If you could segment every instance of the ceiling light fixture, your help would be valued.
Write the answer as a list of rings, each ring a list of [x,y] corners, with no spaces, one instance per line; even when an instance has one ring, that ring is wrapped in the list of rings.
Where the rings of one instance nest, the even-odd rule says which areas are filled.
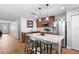
[[[47,21],[49,19],[48,14],[48,10],[49,4],[45,4],[45,7],[47,7],[47,9],[45,9],[47,14],[46,19]],[[39,13],[41,16],[41,9],[43,8],[39,7],[38,10],[39,8]],[[41,21],[41,19],[38,20]],[[39,16],[39,18],[40,18],[40,17]]]
[[[39,15],[42,15],[41,14],[41,9],[43,8],[39,7],[38,10],[39,8]],[[40,16],[39,17],[39,22],[41,22]]]
[[[46,10],[47,15],[46,20],[50,19],[49,18],[48,15],[48,11]],[[46,4],[46,5],[48,9],[49,4]]]
[[[46,4],[46,6],[49,6],[49,4]]]
[[[38,9],[40,10],[42,8],[39,7]]]
[[[41,22],[41,19],[39,19],[39,22]]]
[[[46,17],[46,20],[50,19],[48,18],[50,17]]]

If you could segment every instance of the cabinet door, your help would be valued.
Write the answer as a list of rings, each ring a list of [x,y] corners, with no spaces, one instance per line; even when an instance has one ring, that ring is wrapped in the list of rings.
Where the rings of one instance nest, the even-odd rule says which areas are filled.
[[[38,19],[37,22],[37,27],[42,27],[42,23],[41,22],[40,23]]]
[[[71,39],[72,46],[71,44],[72,49],[79,50],[79,15],[74,15],[76,16],[72,16],[71,29],[72,27],[71,32],[72,30],[71,34],[72,33],[71,37],[72,41]]]

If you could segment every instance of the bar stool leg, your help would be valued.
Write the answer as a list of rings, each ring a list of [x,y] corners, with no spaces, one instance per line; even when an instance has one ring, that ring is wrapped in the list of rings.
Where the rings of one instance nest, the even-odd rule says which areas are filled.
[[[35,52],[37,55],[37,41],[35,41]]]
[[[52,45],[51,43],[50,54],[52,54]]]
[[[44,44],[44,53],[45,51],[45,42]]]
[[[48,53],[48,43],[47,45],[47,55]]]
[[[42,53],[41,44],[41,40],[40,43],[40,55]]]

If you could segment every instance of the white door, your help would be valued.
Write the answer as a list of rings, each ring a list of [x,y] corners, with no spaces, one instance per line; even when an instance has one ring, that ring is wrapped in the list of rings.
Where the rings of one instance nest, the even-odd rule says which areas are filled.
[[[77,50],[79,50],[79,15],[74,15],[76,16],[72,16],[71,29],[72,27],[71,32],[72,33],[71,37],[72,41],[71,39],[72,43],[71,48]]]

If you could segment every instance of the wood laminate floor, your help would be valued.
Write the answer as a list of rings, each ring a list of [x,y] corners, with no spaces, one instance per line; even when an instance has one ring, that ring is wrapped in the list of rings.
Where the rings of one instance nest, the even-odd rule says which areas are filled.
[[[68,49],[64,48],[62,48],[63,52],[62,50],[62,54],[79,54],[79,51],[75,50]]]
[[[1,54],[5,53],[3,54],[8,53],[13,53],[11,54],[15,53],[13,54],[19,53],[23,53],[24,49],[23,51],[24,47],[24,43],[22,43],[18,40],[10,35],[4,34],[3,34],[1,39],[0,37],[0,52]]]
[[[0,38],[0,54],[23,54],[24,53],[25,43],[20,42],[19,40],[15,38],[8,34],[3,34],[2,38]],[[79,51],[72,50],[68,49],[62,48],[62,54],[79,54]]]

